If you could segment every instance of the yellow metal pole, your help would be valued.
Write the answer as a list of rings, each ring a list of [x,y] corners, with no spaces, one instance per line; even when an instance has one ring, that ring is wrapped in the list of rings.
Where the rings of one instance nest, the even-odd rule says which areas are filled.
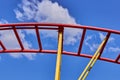
[[[100,53],[101,50],[103,46],[107,40],[108,36],[102,41],[102,42],[95,53],[90,61],[82,73],[78,79],[79,80],[85,80],[85,79],[89,73],[91,68],[92,68],[95,63],[99,57]]]
[[[57,55],[56,66],[55,79],[56,80],[60,80],[60,75],[61,63],[61,59],[63,46],[63,29],[62,27],[59,31],[58,36],[58,48]]]
[[[82,80],[86,80],[85,79],[88,75],[90,71],[90,70],[94,65],[100,54],[98,54],[95,58],[95,59],[91,64],[90,68],[85,74]]]

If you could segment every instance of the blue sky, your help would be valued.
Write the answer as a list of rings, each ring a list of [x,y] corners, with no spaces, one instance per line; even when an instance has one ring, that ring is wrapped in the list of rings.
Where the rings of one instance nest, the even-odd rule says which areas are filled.
[[[12,1],[5,0],[1,0],[0,5],[0,23],[7,23],[28,22],[50,22],[59,23],[76,24],[93,26],[113,29],[118,30],[120,30],[119,24],[120,18],[120,9],[119,11],[120,5],[119,6],[120,1],[118,0],[98,0],[100,1],[92,0],[38,0],[10,0]],[[14,54],[11,53],[7,54],[1,54],[0,57],[0,76],[1,80],[54,80],[55,69],[56,61],[56,55],[50,54],[27,54],[23,53],[19,54]],[[61,73],[61,80],[77,80],[77,79],[89,61],[90,59],[79,57],[64,55],[62,56]],[[120,80],[120,65],[103,61],[98,60],[88,76],[86,80],[90,80],[94,79],[99,80]],[[103,39],[105,37],[106,33],[93,31],[89,30],[86,34],[85,39],[83,46],[82,53],[91,54],[93,55],[98,46]],[[64,44],[64,50],[67,51],[76,52],[78,48],[79,44],[79,40],[81,36],[81,30],[75,29],[74,30],[70,29],[65,29]],[[119,44],[120,36],[118,35],[112,34],[105,49],[105,50],[102,55],[104,57],[115,59],[120,53],[120,42]],[[51,49],[56,50],[57,48],[57,32],[55,31],[48,31],[42,30],[40,35],[42,40],[44,50],[45,49]],[[38,47],[36,38],[34,30],[18,30],[19,34],[25,47],[30,49],[32,48],[37,49]],[[1,31],[0,34],[1,34],[0,39],[8,49],[15,48],[19,48],[19,46],[12,31]],[[73,34],[70,33],[72,32]]]

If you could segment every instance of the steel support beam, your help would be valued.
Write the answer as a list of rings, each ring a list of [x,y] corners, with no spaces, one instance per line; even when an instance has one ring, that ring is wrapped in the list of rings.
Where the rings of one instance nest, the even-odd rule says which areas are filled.
[[[35,26],[37,39],[38,41],[39,50],[41,51],[42,49],[42,45],[40,35],[38,26]]]
[[[99,57],[101,53],[102,48],[104,47],[110,35],[110,33],[108,33],[106,37],[105,39],[104,37],[104,39],[100,45],[99,46],[95,53],[86,67],[78,79],[79,80],[85,80],[90,71]],[[109,36],[108,37],[108,35],[109,35]]]
[[[20,38],[19,35],[15,26],[12,26],[13,28],[14,33],[20,46],[22,51],[23,49],[24,51],[24,47]]]
[[[81,37],[80,44],[78,50],[78,54],[79,56],[81,52],[84,39],[85,39],[86,29],[83,29],[82,36]]]
[[[3,50],[7,50],[6,49],[2,42],[1,41],[0,39],[0,44]]]
[[[61,62],[62,53],[63,45],[63,28],[61,27],[59,27],[58,38],[58,48],[57,55],[56,66],[55,79],[56,80],[60,80],[60,76]]]

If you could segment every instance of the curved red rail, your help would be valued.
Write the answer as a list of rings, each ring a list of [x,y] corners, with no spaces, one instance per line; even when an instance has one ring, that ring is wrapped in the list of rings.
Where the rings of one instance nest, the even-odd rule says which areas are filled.
[[[30,53],[28,52],[39,53],[50,53],[55,54],[58,52],[55,50],[44,50],[42,47],[41,38],[40,40],[39,30],[42,29],[53,30],[57,30],[61,29],[58,27],[71,28],[78,28],[83,29],[82,38],[81,36],[80,44],[78,50],[78,52],[76,53],[63,51],[63,54],[75,56],[90,58],[92,58],[92,55],[85,54],[81,53],[82,46],[84,41],[86,31],[89,30],[93,30],[105,32],[109,34],[120,34],[120,31],[108,29],[103,28],[99,28],[90,26],[77,25],[63,24],[43,23],[17,23],[13,24],[0,24],[0,31],[9,30],[13,30],[15,35],[17,39],[21,49],[20,50],[16,49],[8,50],[4,45],[0,39],[0,44],[2,48],[2,50],[0,50],[0,53],[8,53],[23,52]],[[38,40],[39,50],[25,49],[19,36],[17,30],[20,29],[34,29],[36,31],[36,35]],[[99,60],[108,61],[106,62],[111,62],[115,63],[120,64],[119,60],[120,58],[120,53],[116,58],[115,60],[109,58],[99,57]],[[103,51],[106,44],[105,44],[103,48],[102,47],[101,55]],[[50,26],[48,27],[43,27],[45,26]],[[50,27],[51,26],[53,27]]]

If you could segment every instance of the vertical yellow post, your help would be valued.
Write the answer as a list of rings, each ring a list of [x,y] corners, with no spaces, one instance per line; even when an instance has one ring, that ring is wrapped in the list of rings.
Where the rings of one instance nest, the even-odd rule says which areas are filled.
[[[95,53],[90,61],[82,73],[78,79],[79,80],[85,80],[85,79],[89,73],[91,69],[92,68],[99,57],[100,56],[100,52],[104,44],[105,44],[109,37],[110,34],[110,32],[102,42]]]
[[[63,28],[61,27],[59,27],[58,38],[58,48],[57,55],[56,66],[55,79],[56,80],[60,80],[60,75],[61,63],[61,59],[63,46]]]

